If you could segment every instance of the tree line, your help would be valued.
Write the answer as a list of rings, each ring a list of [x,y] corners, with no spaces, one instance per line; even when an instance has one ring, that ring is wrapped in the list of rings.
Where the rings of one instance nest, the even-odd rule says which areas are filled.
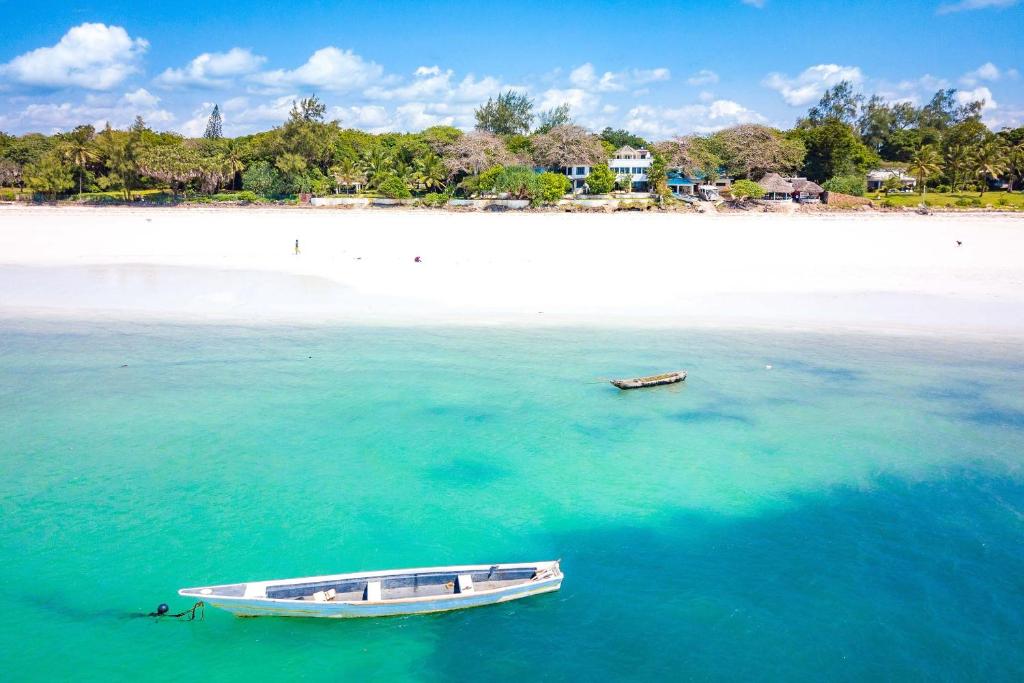
[[[625,130],[608,128],[595,134],[573,122],[568,104],[538,113],[528,95],[512,91],[491,98],[475,111],[476,128],[468,133],[449,126],[436,126],[414,133],[367,133],[326,118],[326,107],[315,95],[296,101],[283,125],[255,134],[225,139],[219,107],[213,109],[203,138],[189,139],[175,133],[153,131],[140,116],[127,130],[83,125],[63,134],[0,135],[0,186],[16,187],[52,197],[102,192],[130,201],[142,189],[169,189],[172,198],[215,196],[244,199],[281,198],[297,195],[370,192],[397,199],[417,195],[439,203],[454,195],[470,197],[497,191],[540,203],[555,201],[571,189],[561,168],[590,165],[589,192],[599,194],[629,187],[629,179],[617,177],[606,163],[613,151],[624,145],[649,148],[654,158],[648,175],[654,195],[668,195],[667,174],[672,170],[710,182],[721,176],[755,180],[770,172],[804,176],[836,191],[863,194],[865,173],[872,168],[898,166],[918,177],[920,189],[984,191],[993,180],[1006,180],[1012,189],[1024,172],[1024,127],[991,132],[981,120],[982,102],[959,103],[955,89],[939,90],[927,104],[890,103],[878,96],[864,97],[847,81],[830,88],[789,131],[756,124],[737,125],[708,135],[688,135],[652,142]]]

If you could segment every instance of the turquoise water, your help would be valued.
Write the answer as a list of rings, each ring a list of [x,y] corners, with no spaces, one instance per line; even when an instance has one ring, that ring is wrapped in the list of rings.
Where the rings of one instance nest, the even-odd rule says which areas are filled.
[[[0,329],[0,513],[0,576],[7,601],[0,627],[0,667],[6,680],[181,680],[341,680],[1018,679],[1024,676],[1024,356],[1012,346],[931,340],[640,330],[568,330],[303,328],[6,322]],[[181,610],[178,586],[393,567],[560,558],[567,576],[561,593],[447,615],[358,621],[240,619],[209,609],[203,622],[183,623],[136,617],[164,601]],[[692,373],[685,385],[623,394],[598,379],[681,368]]]

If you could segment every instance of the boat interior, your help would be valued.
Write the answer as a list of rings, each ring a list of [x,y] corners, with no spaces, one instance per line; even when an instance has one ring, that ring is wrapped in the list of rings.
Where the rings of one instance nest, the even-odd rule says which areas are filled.
[[[374,601],[474,593],[526,583],[538,576],[537,567],[493,568],[464,573],[448,572],[429,572],[331,580],[317,582],[266,586],[266,598],[327,602],[336,601],[343,602]]]

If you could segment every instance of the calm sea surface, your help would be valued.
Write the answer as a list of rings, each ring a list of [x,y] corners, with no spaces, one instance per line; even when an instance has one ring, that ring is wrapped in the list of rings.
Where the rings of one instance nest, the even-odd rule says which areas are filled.
[[[635,330],[413,329],[241,327],[7,322],[0,325],[0,575],[5,607],[0,627],[0,677],[6,680],[559,680],[1022,680],[1024,659],[1024,351],[989,344],[912,339]],[[349,621],[238,619],[213,609],[194,624],[138,617],[166,600],[175,612],[191,604],[174,594],[180,586],[406,566],[560,559],[566,576],[561,592],[503,605],[433,616]],[[691,371],[686,385],[623,394],[599,379],[679,368]]]

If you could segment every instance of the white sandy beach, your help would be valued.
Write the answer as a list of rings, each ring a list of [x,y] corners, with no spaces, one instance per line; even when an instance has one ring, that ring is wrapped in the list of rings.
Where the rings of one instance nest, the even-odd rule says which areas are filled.
[[[544,324],[771,327],[777,329],[853,329],[1017,335],[1024,333],[1024,217],[972,214],[935,216],[860,214],[817,215],[737,214],[710,216],[671,214],[444,213],[427,211],[197,208],[139,209],[0,206],[0,314],[4,317],[155,317],[218,321],[346,321],[371,323]],[[301,255],[293,254],[294,239],[300,239]]]

